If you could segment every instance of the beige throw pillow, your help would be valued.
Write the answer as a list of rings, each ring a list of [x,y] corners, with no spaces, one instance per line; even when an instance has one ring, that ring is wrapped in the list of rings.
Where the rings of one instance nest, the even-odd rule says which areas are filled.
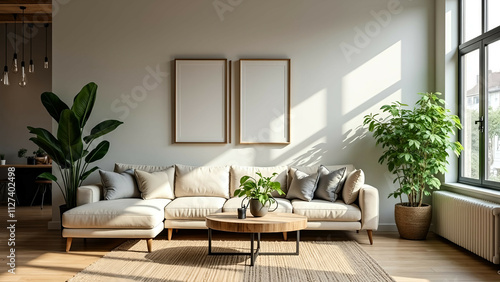
[[[175,180],[175,195],[178,197],[218,197],[229,198],[229,166],[204,166],[200,167],[181,165],[176,165]]]
[[[135,174],[139,190],[140,190],[142,199],[174,199],[174,193],[172,187],[170,183],[169,174],[168,170],[155,172],[150,173],[145,171],[135,170]],[[173,168],[168,169],[174,169]]]
[[[364,172],[360,169],[358,169],[351,172],[346,179],[342,193],[343,199],[346,204],[350,204],[354,203],[358,196],[360,188],[364,185],[365,179]]]

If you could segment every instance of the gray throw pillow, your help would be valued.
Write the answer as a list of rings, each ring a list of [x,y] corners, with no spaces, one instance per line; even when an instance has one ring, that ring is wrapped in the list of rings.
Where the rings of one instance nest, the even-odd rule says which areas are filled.
[[[99,173],[101,177],[101,182],[103,186],[103,192],[105,200],[111,200],[125,198],[140,198],[140,192],[137,186],[134,175],[134,170],[129,169],[122,173],[118,173],[99,170]]]
[[[296,170],[287,195],[286,198],[289,199],[300,199],[306,201],[311,201],[313,198],[317,183],[318,177],[318,173],[309,175],[299,170]]]
[[[334,202],[338,199],[338,195],[342,189],[346,176],[345,177],[346,167],[341,168],[337,170],[331,172],[325,167],[322,164],[318,169],[318,175],[319,175],[317,187],[315,191],[314,198],[321,199],[329,201]]]

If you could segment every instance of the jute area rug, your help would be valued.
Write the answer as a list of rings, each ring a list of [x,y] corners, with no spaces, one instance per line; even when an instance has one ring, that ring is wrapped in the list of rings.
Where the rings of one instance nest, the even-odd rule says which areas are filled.
[[[395,281],[354,241],[308,241],[300,242],[300,256],[258,256],[255,267],[250,266],[250,259],[248,255],[234,256],[208,256],[208,242],[201,240],[197,241],[177,240],[153,240],[153,253],[146,252],[146,245],[144,241],[132,240],[124,243],[100,259],[77,274],[70,281],[174,281]],[[213,252],[249,252],[250,243],[246,241],[213,241],[212,246]],[[295,241],[261,241],[261,252],[295,252]]]

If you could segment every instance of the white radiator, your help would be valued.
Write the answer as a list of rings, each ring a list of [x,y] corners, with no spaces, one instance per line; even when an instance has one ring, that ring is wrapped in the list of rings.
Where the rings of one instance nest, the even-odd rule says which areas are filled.
[[[495,203],[466,196],[447,191],[437,191],[432,194],[434,226],[435,233],[468,250],[496,264],[500,264],[499,250],[500,252],[500,223],[499,219],[500,209],[500,204]]]

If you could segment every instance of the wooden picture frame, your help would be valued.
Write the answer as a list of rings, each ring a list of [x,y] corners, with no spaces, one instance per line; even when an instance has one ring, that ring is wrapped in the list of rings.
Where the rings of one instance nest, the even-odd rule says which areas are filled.
[[[174,59],[175,76],[174,81],[174,113],[173,126],[174,124],[173,142],[177,144],[226,144],[230,142],[229,123],[230,110],[228,90],[228,63],[227,59]]]
[[[240,135],[239,144],[277,144],[286,145],[290,144],[290,121],[291,99],[290,85],[291,59],[240,59]]]

